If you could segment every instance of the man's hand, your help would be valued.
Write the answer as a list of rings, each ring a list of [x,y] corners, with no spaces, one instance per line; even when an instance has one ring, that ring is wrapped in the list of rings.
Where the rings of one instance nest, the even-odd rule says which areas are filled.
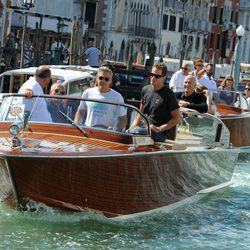
[[[187,107],[190,103],[182,100],[181,99],[178,103],[180,107]]]
[[[25,89],[24,91],[24,95],[28,98],[32,98],[33,94],[33,93],[32,89]]]
[[[157,133],[163,132],[162,131],[162,130],[160,126],[158,127],[152,124],[151,123],[150,128],[151,130]]]

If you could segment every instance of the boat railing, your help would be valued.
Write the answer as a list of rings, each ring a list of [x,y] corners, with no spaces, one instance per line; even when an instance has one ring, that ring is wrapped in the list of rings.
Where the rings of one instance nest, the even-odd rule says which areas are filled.
[[[230,90],[221,90],[219,88],[217,92],[213,94],[213,102],[216,104],[223,104],[238,108],[240,108],[246,110],[248,109],[248,104],[246,99],[242,92]]]
[[[29,117],[29,122],[50,123],[60,123],[66,125],[73,122],[80,104],[84,106],[89,104],[90,110],[94,105],[96,109],[89,115],[94,115],[97,117],[91,122],[85,119],[77,125],[80,127],[89,127],[101,130],[108,130],[109,132],[128,133],[139,136],[141,135],[146,136],[150,136],[149,120],[139,109],[132,105],[92,99],[86,99],[79,97],[64,96],[60,95],[56,96],[46,95],[35,95],[30,98],[25,97],[24,95],[14,94],[7,94],[3,96],[3,100],[0,109],[0,121],[11,122],[21,121],[26,113]],[[119,122],[119,117],[125,115],[126,118],[123,126],[118,128],[117,125]],[[132,124],[136,118],[139,118],[137,126],[137,130],[130,130]],[[112,119],[112,124],[110,123],[110,119]]]
[[[176,140],[180,142],[185,143],[196,146],[207,146],[211,147],[216,146],[221,146],[228,147],[229,145],[230,134],[228,129],[222,121],[217,117],[207,113],[200,113],[194,110],[183,108],[181,108],[181,122],[177,129],[177,133]]]

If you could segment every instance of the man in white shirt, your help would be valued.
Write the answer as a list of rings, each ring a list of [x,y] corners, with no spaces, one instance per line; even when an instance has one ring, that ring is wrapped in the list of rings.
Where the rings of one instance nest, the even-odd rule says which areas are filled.
[[[208,90],[213,92],[216,93],[217,91],[217,85],[215,81],[213,76],[214,72],[214,65],[210,63],[208,63],[205,68],[206,72],[205,70],[204,77],[209,80],[209,84],[210,85],[206,86]]]
[[[189,74],[191,68],[190,64],[185,63],[181,68],[181,69],[175,72],[171,78],[169,83],[169,87],[175,92],[183,92],[184,88],[184,81],[185,77]]]
[[[203,59],[199,58],[195,58],[193,61],[194,67],[194,71],[192,71],[192,74],[195,78],[197,83],[202,85],[206,87],[207,88],[209,87],[209,83],[208,79],[204,77],[205,70],[204,67]]]
[[[49,112],[48,112],[46,100],[43,98],[35,97],[37,98],[31,98],[34,95],[43,95],[44,93],[43,89],[48,85],[51,79],[51,73],[50,68],[44,65],[40,65],[36,70],[34,77],[30,77],[22,86],[17,93],[26,95],[28,98],[23,98],[22,101],[25,106],[25,112],[29,112],[30,118],[30,120],[34,121],[38,121],[51,122],[52,120]]]
[[[88,101],[81,101],[75,116],[74,122],[78,124],[83,123],[88,126],[109,129],[120,131],[125,128],[127,122],[126,109],[125,107],[98,102]],[[96,87],[91,88],[87,89],[83,92],[82,98],[87,99],[91,99],[107,101],[115,103],[119,103],[123,104],[124,100],[120,93],[117,92],[111,88],[113,72],[107,67],[101,67],[98,72],[96,78]]]

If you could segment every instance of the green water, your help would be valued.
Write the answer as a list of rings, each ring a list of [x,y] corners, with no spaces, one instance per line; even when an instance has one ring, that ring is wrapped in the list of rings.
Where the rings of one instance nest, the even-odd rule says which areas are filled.
[[[127,221],[113,221],[94,214],[80,213],[67,213],[46,207],[40,206],[38,212],[19,212],[8,207],[4,203],[0,203],[0,249],[118,249],[234,249],[250,249],[250,164],[247,160],[238,163],[233,178],[234,185],[222,191],[209,195],[197,202],[195,202],[177,209],[171,212],[161,212],[138,218],[134,218]]]

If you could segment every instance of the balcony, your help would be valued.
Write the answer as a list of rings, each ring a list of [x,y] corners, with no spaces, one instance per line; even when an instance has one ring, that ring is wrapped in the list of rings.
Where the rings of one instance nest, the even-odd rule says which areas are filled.
[[[141,37],[151,38],[155,37],[155,29],[150,28],[140,27],[134,25],[130,25],[128,29],[128,33],[130,36],[134,36]]]

